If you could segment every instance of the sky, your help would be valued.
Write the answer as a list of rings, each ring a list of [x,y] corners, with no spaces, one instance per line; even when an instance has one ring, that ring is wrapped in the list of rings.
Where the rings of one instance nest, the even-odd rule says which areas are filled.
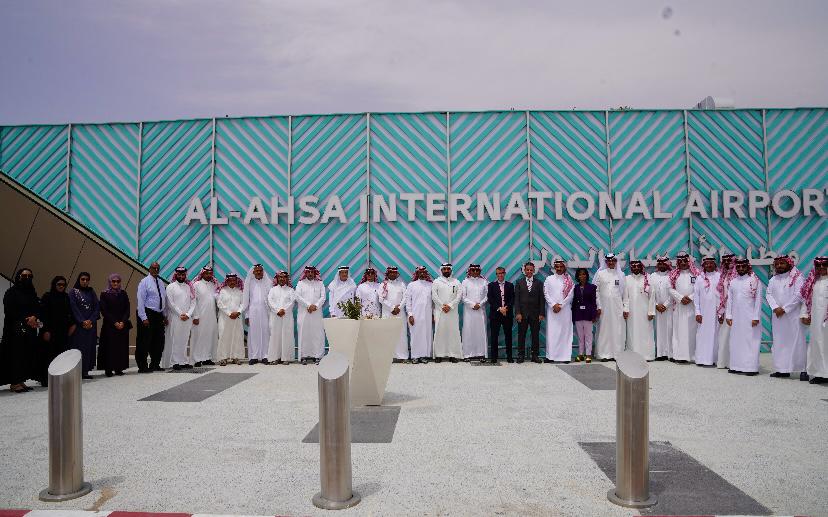
[[[828,107],[828,2],[821,0],[568,1],[353,0],[315,1],[0,0],[0,125],[44,123],[140,121],[235,116],[324,113],[551,109],[690,108],[707,95],[732,99],[737,107]]]

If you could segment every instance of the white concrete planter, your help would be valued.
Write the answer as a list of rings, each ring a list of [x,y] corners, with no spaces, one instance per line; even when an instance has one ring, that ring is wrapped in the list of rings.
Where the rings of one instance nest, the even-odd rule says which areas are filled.
[[[330,349],[348,357],[350,369],[351,406],[378,405],[382,403],[395,348],[401,334],[403,321],[401,318],[372,319],[356,320],[340,318],[325,318],[324,326]]]

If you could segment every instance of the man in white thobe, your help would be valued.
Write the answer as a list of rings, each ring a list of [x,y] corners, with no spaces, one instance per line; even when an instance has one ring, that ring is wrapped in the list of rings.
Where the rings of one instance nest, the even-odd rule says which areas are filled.
[[[488,283],[481,275],[481,266],[477,264],[470,264],[465,278],[462,283],[462,298],[464,309],[461,341],[464,359],[478,359],[485,362],[487,344],[487,332],[485,307],[487,303]]]
[[[612,252],[603,257],[601,264],[594,278],[597,295],[597,313],[599,317],[599,324],[596,341],[593,352],[595,357],[603,361],[613,359],[616,351],[621,351],[625,350],[626,334],[625,322],[623,318],[623,295],[625,287],[625,277],[617,263],[617,258]]]
[[[270,338],[270,322],[267,301],[268,294],[272,285],[272,281],[264,273],[262,264],[254,264],[245,282],[243,297],[243,307],[242,311],[245,316],[245,323],[248,327],[247,341],[249,365],[254,365],[261,361],[264,364],[268,364],[267,355]]]
[[[174,370],[180,370],[184,368],[192,368],[191,360],[188,354],[188,346],[192,324],[192,317],[195,310],[195,293],[191,284],[187,279],[187,269],[183,267],[177,267],[174,274],[174,281],[167,285],[166,289],[167,307],[167,318],[169,322],[166,330],[165,349],[161,366],[168,369],[171,365]]]
[[[800,271],[794,267],[794,263],[791,257],[785,255],[777,257],[774,261],[774,269],[776,274],[770,279],[766,293],[766,300],[772,311],[772,332],[773,340],[771,352],[774,371],[769,376],[787,378],[793,372],[800,372],[800,379],[807,378],[806,367],[806,358],[805,329],[799,320],[801,299],[801,291],[804,279]]]
[[[688,253],[680,252],[677,256],[677,268],[671,271],[669,276],[670,282],[670,294],[674,301],[673,318],[672,360],[678,363],[687,363],[694,360],[697,325],[695,315],[695,307],[693,301],[695,282],[701,273],[696,267]]]
[[[432,357],[433,349],[433,308],[432,294],[433,282],[429,272],[425,266],[420,266],[415,271],[411,281],[407,286],[404,298],[405,308],[408,318],[410,337],[411,358],[412,363],[424,364]]]
[[[672,334],[673,300],[670,294],[669,272],[673,268],[669,257],[665,255],[657,257],[656,271],[649,278],[653,297],[654,297],[656,313],[654,323],[655,331],[656,361],[666,360],[672,357]]]
[[[199,367],[203,365],[213,365],[218,342],[218,330],[216,298],[217,283],[214,278],[212,266],[204,266],[193,283],[196,299],[196,305],[192,320],[193,324],[191,332],[190,342],[192,357],[195,362],[194,366]]]
[[[294,318],[293,314],[296,296],[287,271],[281,270],[274,277],[273,285],[269,291],[267,301],[270,314],[270,336],[267,357],[272,363],[280,364],[293,362],[295,342],[294,335]]]
[[[216,356],[219,365],[223,366],[229,363],[239,364],[245,356],[243,319],[242,317],[243,289],[241,281],[236,273],[230,272],[225,277],[224,281],[219,288],[218,294],[216,298],[216,304],[219,311],[218,324],[218,344]]]
[[[398,318],[407,319],[404,300],[406,289],[406,284],[399,277],[398,267],[392,266],[387,267],[384,280],[378,291],[378,298],[382,308],[382,318]],[[395,350],[394,362],[401,362],[409,360],[408,336],[408,324],[403,324],[401,335]]]
[[[554,272],[545,279],[543,286],[543,291],[546,304],[546,319],[547,323],[546,336],[546,360],[558,363],[571,363],[573,336],[574,329],[572,319],[572,301],[574,293],[574,282],[566,267],[566,263],[561,257],[556,257],[553,261]]]
[[[811,384],[822,384],[828,382],[828,257],[816,257],[813,267],[803,285],[801,292],[802,299],[801,322],[810,330],[810,339],[807,356],[807,371]]]
[[[629,262],[631,274],[626,277],[623,303],[627,334],[626,349],[634,351],[642,356],[645,360],[650,361],[655,359],[655,345],[653,327],[653,321],[655,317],[655,298],[652,292],[652,287],[642,261],[634,260]]]
[[[729,252],[721,256],[721,262],[719,270],[720,274],[719,281],[717,289],[719,294],[718,320],[719,324],[718,339],[718,357],[716,364],[718,368],[728,368],[730,355],[729,348],[729,336],[731,327],[725,324],[724,317],[728,291],[731,280],[737,276],[734,262],[735,256]]]
[[[379,302],[378,292],[380,285],[377,281],[377,271],[373,268],[369,267],[365,271],[361,280],[355,292],[355,296],[360,300],[362,316],[366,318],[379,318],[381,315],[381,306]]]
[[[735,260],[737,276],[730,283],[725,317],[727,325],[731,326],[730,339],[729,343],[730,349],[729,372],[750,375],[757,375],[759,368],[759,360],[761,337],[761,330],[760,321],[762,301],[762,284],[758,278],[753,272],[748,259],[743,258]]]
[[[718,349],[719,345],[718,338],[719,331],[718,310],[720,297],[718,291],[720,274],[716,269],[715,257],[707,256],[702,259],[702,275],[697,278],[694,288],[694,296],[695,317],[697,325],[695,348],[695,364],[702,366],[714,366],[718,358]]]
[[[329,299],[329,312],[330,316],[340,318],[344,317],[344,312],[337,304],[354,298],[356,290],[356,285],[349,275],[349,266],[339,266],[337,273],[337,277],[328,285]]]
[[[434,280],[432,287],[432,296],[434,304],[434,316],[435,328],[433,346],[434,361],[439,363],[444,358],[450,359],[451,363],[456,363],[462,356],[462,347],[459,323],[459,312],[458,308],[462,297],[462,287],[459,281],[452,276],[452,265],[444,262],[441,266],[441,276]]]
[[[306,266],[302,277],[298,283],[295,290],[297,306],[297,333],[299,344],[299,357],[303,366],[309,362],[317,363],[324,353],[325,338],[322,311],[321,311],[326,299],[325,285],[318,279],[319,273],[315,266]]]

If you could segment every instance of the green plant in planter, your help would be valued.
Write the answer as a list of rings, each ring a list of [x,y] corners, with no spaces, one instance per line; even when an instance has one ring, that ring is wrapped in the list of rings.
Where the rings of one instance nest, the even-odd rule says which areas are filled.
[[[342,301],[337,304],[337,307],[342,310],[345,318],[357,320],[361,319],[362,309],[361,300],[356,297]]]

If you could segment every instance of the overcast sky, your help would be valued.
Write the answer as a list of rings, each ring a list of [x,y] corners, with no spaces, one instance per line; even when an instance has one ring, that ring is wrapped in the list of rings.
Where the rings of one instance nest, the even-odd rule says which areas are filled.
[[[0,0],[0,124],[126,121],[253,115],[386,111],[525,109],[687,108],[708,95],[732,98],[738,107],[828,106],[828,1],[798,1],[509,1],[396,1],[392,0],[328,1],[222,1]]]

